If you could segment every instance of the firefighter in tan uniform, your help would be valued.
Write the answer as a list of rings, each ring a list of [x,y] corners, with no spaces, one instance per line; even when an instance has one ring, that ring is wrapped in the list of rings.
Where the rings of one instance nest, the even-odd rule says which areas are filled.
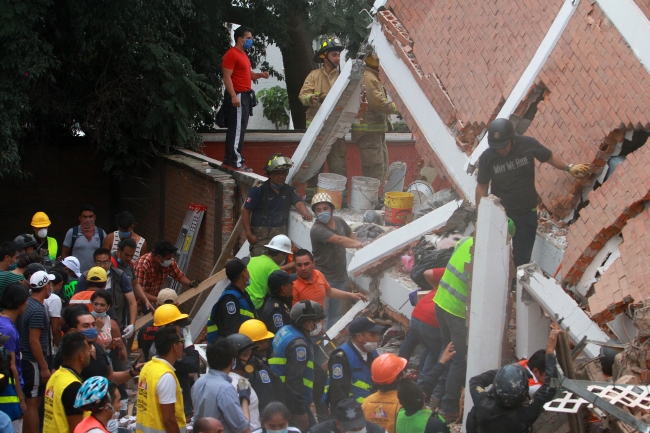
[[[339,39],[335,38],[329,38],[323,42],[319,50],[315,52],[314,61],[324,65],[320,68],[312,71],[305,80],[300,92],[299,97],[303,105],[309,107],[306,113],[307,127],[311,123],[322,103],[340,74],[339,68],[341,52],[344,48]],[[341,138],[334,142],[328,155],[327,160],[330,172],[346,176],[346,146],[345,139]],[[316,175],[306,181],[306,201],[310,199],[316,193],[318,173],[322,172],[322,166]]]
[[[378,61],[375,55],[368,55],[365,60],[366,66],[363,78],[368,106],[363,116],[361,123],[352,125],[352,140],[358,143],[361,159],[363,176],[370,177],[383,181],[388,171],[388,154],[385,135],[388,131],[389,115],[398,113],[396,105],[388,100],[386,92],[378,77]]]

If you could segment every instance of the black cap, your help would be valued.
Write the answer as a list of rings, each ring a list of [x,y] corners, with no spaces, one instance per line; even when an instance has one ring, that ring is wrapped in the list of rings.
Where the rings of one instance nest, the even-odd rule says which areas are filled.
[[[227,278],[232,281],[238,277],[246,268],[250,260],[250,257],[246,257],[242,259],[235,258],[228,261],[225,268]]]
[[[347,398],[340,401],[335,410],[335,417],[340,425],[341,430],[346,431],[356,430],[366,426],[366,420],[360,403],[352,398]]]
[[[348,330],[349,334],[353,335],[358,334],[364,332],[375,332],[379,333],[383,331],[385,327],[376,323],[371,319],[367,317],[360,317],[353,320],[348,326]]]
[[[297,280],[298,276],[297,274],[288,274],[287,272],[280,270],[276,270],[271,273],[268,278],[268,285],[271,290],[280,288],[289,282],[293,282]]]

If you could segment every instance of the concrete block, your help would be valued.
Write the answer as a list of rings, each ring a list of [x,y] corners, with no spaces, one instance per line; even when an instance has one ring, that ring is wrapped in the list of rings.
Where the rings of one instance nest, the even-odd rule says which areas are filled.
[[[564,250],[563,250],[542,236],[536,235],[536,239],[531,257],[531,261],[537,263],[541,269],[549,275],[553,275],[562,261],[564,256]],[[562,271],[560,271],[557,278],[559,279]]]
[[[543,309],[522,286],[518,282],[516,296],[516,356],[518,359],[529,358],[535,351],[545,348],[549,330],[550,321],[546,316]]]

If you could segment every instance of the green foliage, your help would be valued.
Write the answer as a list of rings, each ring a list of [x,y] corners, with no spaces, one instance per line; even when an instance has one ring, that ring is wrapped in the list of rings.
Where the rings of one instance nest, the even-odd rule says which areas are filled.
[[[279,86],[275,86],[271,88],[261,90],[258,94],[263,106],[263,116],[274,123],[276,130],[279,130],[279,127],[289,125],[289,103],[287,90]]]
[[[358,50],[360,45],[365,39],[369,33],[368,26],[372,20],[367,13],[362,11],[365,9],[369,11],[374,3],[374,1],[366,0],[314,0],[311,8],[309,12],[309,22],[310,34],[314,39],[324,35],[338,35],[344,42],[348,51],[348,58],[356,56]]]
[[[406,123],[402,120],[392,123],[392,132],[407,132],[405,133],[411,132],[409,128]]]

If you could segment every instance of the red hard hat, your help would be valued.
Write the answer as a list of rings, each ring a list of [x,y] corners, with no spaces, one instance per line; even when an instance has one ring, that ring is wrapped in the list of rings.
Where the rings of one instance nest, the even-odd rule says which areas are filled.
[[[391,384],[404,369],[408,362],[406,359],[391,353],[387,353],[379,356],[373,361],[371,368],[371,375],[374,383],[380,385],[386,385]]]

